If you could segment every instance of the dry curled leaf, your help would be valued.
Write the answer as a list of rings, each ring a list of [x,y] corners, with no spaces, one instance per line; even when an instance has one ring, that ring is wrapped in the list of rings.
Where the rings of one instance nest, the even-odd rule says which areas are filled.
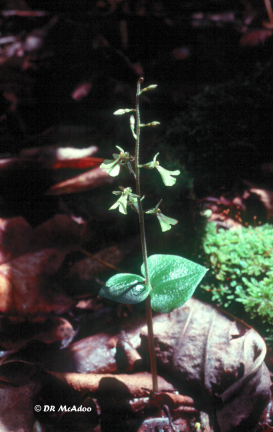
[[[31,341],[40,341],[46,344],[51,344],[57,342],[69,340],[74,336],[75,332],[70,322],[63,318],[59,317],[53,317],[55,318],[48,319],[43,322],[33,323],[27,321],[22,323],[14,323],[4,319],[0,320],[0,345],[2,349],[9,350],[19,350]]]
[[[94,168],[100,166],[101,164],[104,160],[103,158],[93,157],[82,157],[84,158],[76,159],[60,160],[54,164],[53,168],[56,169],[68,168],[73,169],[87,169],[92,167]]]
[[[97,147],[92,145],[92,146],[85,148],[81,149],[72,147],[59,147],[55,146],[39,147],[27,149],[23,149],[20,153],[20,157],[31,159],[42,162],[49,168],[55,167],[57,163],[65,162],[69,162],[71,160],[79,159],[92,156],[98,151]]]
[[[261,189],[261,188],[252,187],[249,191],[257,195],[264,206],[267,212],[267,216],[269,220],[270,219],[273,217],[273,192],[270,190]]]
[[[122,374],[115,375],[107,374],[88,374],[66,373],[51,372],[52,375],[61,381],[66,383],[77,391],[83,392],[88,391],[94,395],[111,392],[116,393],[117,397],[132,399],[138,397],[142,397],[149,396],[152,391],[152,378],[150,373],[146,372],[136,373],[132,375]],[[159,375],[158,382],[159,391],[173,391],[174,387]]]
[[[177,393],[163,392],[165,393],[157,393],[153,395],[153,400],[155,400],[160,407],[162,407],[167,404],[169,408],[172,409],[176,408],[180,406],[189,406],[189,407],[194,405],[194,401],[191,397],[182,395]]]
[[[50,188],[47,192],[48,195],[56,195],[69,194],[76,193],[92,189],[92,188],[96,188],[106,183],[112,182],[111,177],[104,171],[99,168],[96,168],[92,170],[85,173],[59,183]]]
[[[210,412],[213,406],[214,416],[221,432],[244,431],[250,432],[256,425],[271,396],[271,382],[269,373],[264,363],[266,348],[263,339],[252,329],[240,322],[229,317],[212,307],[194,299],[190,299],[184,306],[168,314],[157,315],[154,319],[154,326],[155,346],[158,366],[164,378],[165,372],[167,377],[175,382],[178,390],[198,401],[203,412]],[[105,371],[111,366],[114,370],[117,359],[116,350],[119,338],[105,334],[102,336],[102,346],[107,346],[112,341],[111,347],[105,348],[107,352],[99,359],[99,354],[85,348],[81,362],[82,366],[88,363],[94,366],[93,372],[96,373],[95,362],[99,361],[99,368],[103,358]],[[135,322],[127,326],[127,333],[130,344],[144,357],[148,357],[148,346],[146,325]],[[75,388],[85,388],[84,377],[80,378],[80,374],[60,374],[59,378],[66,379]],[[167,396],[177,416],[180,409],[185,410],[186,406],[178,395],[175,401],[176,396]],[[91,388],[95,389],[98,384],[92,378]],[[139,398],[144,396],[138,392]],[[175,405],[181,401],[180,407]],[[66,361],[60,362],[65,365]],[[86,339],[85,344],[89,346]],[[133,373],[132,378],[137,375]]]
[[[193,397],[203,395],[201,404],[206,412],[214,397],[219,401],[215,409],[215,414],[221,432],[229,432],[237,430],[250,432],[255,426],[264,408],[269,401],[271,393],[270,389],[271,383],[269,373],[264,363],[266,351],[265,343],[258,333],[241,323],[226,316],[212,307],[194,299],[190,299],[183,307],[174,311],[167,316],[161,315],[154,318],[154,330],[158,367],[165,369],[168,375],[176,378],[180,385],[187,382],[187,389],[192,392]],[[147,346],[146,331],[145,327],[141,334],[143,346]]]
[[[198,400],[200,409],[205,412],[214,411],[214,418],[221,432],[252,431],[270,400],[271,394],[271,382],[269,373],[264,363],[266,348],[263,339],[250,327],[195,299],[190,299],[184,306],[168,314],[164,314],[154,317],[154,332],[157,363],[162,375],[176,383],[178,391],[191,397],[172,394],[158,395],[158,402],[167,401],[167,405],[171,406],[176,416],[182,411],[196,411],[191,400]],[[113,334],[113,328],[110,336],[107,332],[98,335],[97,341],[94,336],[75,343],[72,352],[70,347],[62,352],[54,366],[51,362],[51,370],[63,371],[54,375],[78,390],[89,390],[95,393],[100,385],[102,366],[108,379],[110,370],[118,371],[118,360],[117,351],[119,344],[118,334]],[[142,321],[123,325],[130,342],[123,351],[127,356],[129,365],[131,355],[137,350],[144,360],[148,357],[147,329]],[[114,379],[121,380],[126,387],[112,386],[118,398],[120,391],[129,398],[134,397],[145,397],[149,392],[131,390],[131,380],[138,379],[139,374],[125,375],[117,374]],[[64,373],[73,370],[85,372],[92,371],[92,374],[82,375],[78,373]],[[115,382],[111,380],[103,380],[105,390]],[[151,388],[151,383],[147,386],[143,383],[141,387]],[[93,377],[96,372],[100,374],[99,378]],[[99,347],[104,351],[99,353]]]

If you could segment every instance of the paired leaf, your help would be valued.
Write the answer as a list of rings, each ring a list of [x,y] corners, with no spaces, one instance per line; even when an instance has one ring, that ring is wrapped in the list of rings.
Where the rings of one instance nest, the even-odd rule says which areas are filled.
[[[207,269],[200,265],[181,257],[172,255],[154,255],[148,258],[148,263],[150,276],[151,292],[149,286],[145,285],[145,268],[143,263],[141,271],[144,277],[133,274],[117,274],[109,279],[104,287],[100,290],[99,295],[108,299],[123,303],[135,304],[145,300],[148,295],[151,294],[151,306],[154,311],[164,313],[168,313],[184,304],[193,294],[197,286],[207,271]]]
[[[152,255],[148,260],[149,272],[152,289],[150,293],[151,297],[151,305],[153,310],[157,312],[168,313],[184,304],[193,294],[197,286],[207,271],[207,269],[200,265],[181,257],[172,255]],[[141,273],[145,276],[144,263],[141,268]]]
[[[122,303],[135,304],[141,302],[146,299],[149,294],[150,290],[149,286],[145,285],[145,279],[139,275],[131,274],[117,274],[109,279],[106,284],[99,292],[99,296],[103,297]]]

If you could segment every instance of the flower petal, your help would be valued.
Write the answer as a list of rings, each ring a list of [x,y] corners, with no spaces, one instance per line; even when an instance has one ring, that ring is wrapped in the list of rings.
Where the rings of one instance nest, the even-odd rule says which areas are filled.
[[[128,195],[121,195],[121,197],[108,209],[110,210],[117,209],[115,208],[119,207],[119,212],[121,212],[123,214],[127,214],[127,203]]]
[[[175,219],[168,217],[164,215],[160,212],[156,214],[159,221],[161,228],[163,232],[167,231],[171,229],[171,225],[174,225],[178,223],[179,222]]]
[[[120,170],[119,160],[105,160],[100,166],[101,169],[107,172],[109,176],[115,177],[119,174]]]
[[[155,167],[156,168],[160,174],[162,178],[163,182],[166,186],[173,186],[176,182],[177,179],[171,176],[175,176],[180,174],[180,172],[179,170],[171,171],[165,169],[159,165]]]

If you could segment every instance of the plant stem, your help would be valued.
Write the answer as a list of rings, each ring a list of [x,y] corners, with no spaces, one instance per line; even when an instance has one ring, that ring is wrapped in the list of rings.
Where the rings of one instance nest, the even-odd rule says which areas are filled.
[[[147,251],[145,229],[144,221],[144,217],[141,200],[140,176],[139,161],[140,133],[140,117],[139,100],[141,85],[144,79],[140,77],[137,84],[136,103],[136,137],[135,160],[135,167],[136,193],[138,196],[139,219],[142,253],[145,270],[146,281],[146,285],[150,286],[149,271],[148,266]],[[153,325],[152,318],[151,299],[150,294],[146,300],[146,318],[148,333],[148,337],[149,351],[151,370],[153,386],[153,391],[157,393],[158,389],[157,368],[154,342]]]

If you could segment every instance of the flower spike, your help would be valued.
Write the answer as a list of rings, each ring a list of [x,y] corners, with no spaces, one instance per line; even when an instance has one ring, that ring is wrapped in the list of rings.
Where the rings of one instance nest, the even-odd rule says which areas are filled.
[[[146,211],[147,214],[154,214],[156,215],[161,227],[162,233],[171,229],[171,225],[175,225],[179,222],[177,220],[166,216],[163,214],[162,213],[159,207],[162,201],[161,199],[160,201],[156,206],[155,208],[150,210]]]
[[[145,168],[150,169],[156,168],[161,176],[164,184],[167,186],[173,186],[176,182],[176,178],[172,177],[180,174],[180,170],[171,171],[161,167],[159,161],[156,160],[159,153],[157,153],[154,157],[152,162],[143,165],[139,165],[140,169],[141,167]]]

